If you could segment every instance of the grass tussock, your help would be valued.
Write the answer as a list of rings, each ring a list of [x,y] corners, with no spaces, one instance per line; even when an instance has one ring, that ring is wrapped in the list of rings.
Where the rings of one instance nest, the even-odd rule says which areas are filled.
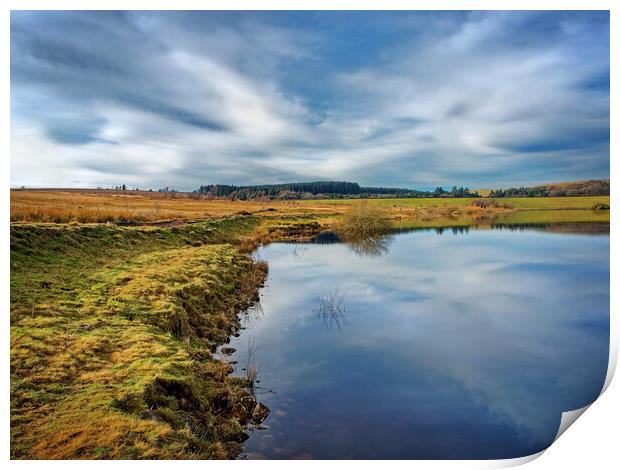
[[[235,458],[245,437],[244,424],[250,421],[258,405],[244,382],[228,377],[229,366],[212,358],[211,351],[238,328],[237,312],[251,304],[266,274],[266,266],[239,252],[235,245],[255,228],[253,218],[243,217],[173,228],[126,228],[106,226],[66,226],[20,225],[11,227],[11,454],[13,458]]]

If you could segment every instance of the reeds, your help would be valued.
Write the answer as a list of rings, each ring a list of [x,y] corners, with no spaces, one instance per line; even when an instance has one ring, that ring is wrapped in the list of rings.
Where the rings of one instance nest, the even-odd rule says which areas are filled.
[[[345,316],[346,309],[344,303],[344,293],[340,287],[338,287],[332,291],[326,292],[317,298],[317,303],[314,309],[315,314],[322,320],[324,326],[328,329],[340,329],[347,324],[347,320]]]
[[[247,357],[245,371],[245,378],[246,382],[251,394],[255,397],[256,388],[256,384],[258,380],[258,367],[254,361],[256,349],[253,337],[249,337],[248,340]]]

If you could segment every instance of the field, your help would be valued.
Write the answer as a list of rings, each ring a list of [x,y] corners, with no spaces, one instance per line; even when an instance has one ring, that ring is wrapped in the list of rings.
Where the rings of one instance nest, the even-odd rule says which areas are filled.
[[[518,210],[544,210],[567,209],[589,209],[594,203],[609,203],[609,196],[588,196],[584,197],[554,197],[532,198],[502,198],[494,199],[498,204],[511,206]],[[379,199],[368,199],[369,202],[387,208],[391,207],[416,208],[437,206],[438,207],[446,207],[450,206],[461,207],[471,206],[472,202],[480,198],[393,198],[381,198]],[[342,205],[350,205],[355,203],[356,199],[341,199],[320,201],[316,200],[304,201],[299,201],[298,205],[313,207],[338,207]]]
[[[11,221],[54,222],[58,223],[69,222],[93,222],[124,221],[147,222],[176,219],[189,220],[202,220],[230,215],[241,212],[257,213],[272,207],[272,203],[264,202],[194,199],[187,193],[128,192],[114,191],[38,190],[12,190],[11,195]],[[298,213],[303,210],[293,204],[277,203],[280,212],[291,212]]]
[[[11,190],[11,457],[22,458],[235,458],[241,450],[247,424],[259,424],[267,413],[251,393],[252,378],[234,379],[228,376],[228,365],[213,358],[212,352],[239,329],[238,313],[254,301],[268,267],[247,255],[259,244],[275,240],[305,238],[337,223],[360,200],[260,201],[200,200],[179,194],[60,190]],[[484,205],[472,199],[374,199],[360,202],[379,210],[399,228],[481,225],[494,223],[609,222],[609,210],[590,210],[595,203],[609,204],[609,197],[554,198],[485,200]]]
[[[311,217],[329,223],[359,201],[354,199],[275,201],[240,201],[199,199],[188,193],[126,192],[83,190],[12,190],[11,195],[11,222],[51,222],[55,223],[86,222],[148,223],[177,220],[185,221],[202,220],[245,213],[268,218],[287,216]],[[609,217],[609,212],[597,213],[589,209],[596,203],[609,204],[609,196],[585,197],[509,198],[496,199],[497,206],[484,209],[472,205],[476,199],[458,198],[367,199],[368,203],[381,207],[395,220],[430,222],[441,219],[464,218],[475,220],[488,216],[506,215],[527,210],[529,215],[519,215],[521,223],[531,216],[535,223],[549,216],[551,222],[558,217],[551,211],[572,211],[581,210],[580,214],[565,214],[563,218],[572,217],[574,221],[599,221]],[[528,211],[544,211],[540,214]]]

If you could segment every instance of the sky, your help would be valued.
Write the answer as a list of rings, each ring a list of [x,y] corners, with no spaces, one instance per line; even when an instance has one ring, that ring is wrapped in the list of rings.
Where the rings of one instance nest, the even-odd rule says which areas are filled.
[[[11,12],[11,185],[33,187],[108,187],[125,184],[129,187],[193,190],[203,183],[254,184],[323,180],[348,180],[362,185],[419,188],[462,186],[488,188],[609,177],[609,12],[550,11],[546,12],[139,12]]]

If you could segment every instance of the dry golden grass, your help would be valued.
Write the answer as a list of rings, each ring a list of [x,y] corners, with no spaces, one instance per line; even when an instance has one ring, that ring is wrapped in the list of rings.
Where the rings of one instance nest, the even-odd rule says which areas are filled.
[[[11,190],[11,222],[51,222],[56,223],[79,222],[113,222],[126,221],[151,222],[175,219],[192,220],[201,220],[226,216],[244,212],[268,216],[278,214],[328,213],[333,209],[313,206],[301,205],[294,201],[249,201],[209,200],[205,198],[199,198],[187,193],[163,193],[153,192],[94,190]]]
[[[298,217],[319,220],[322,225],[331,225],[358,203],[360,199],[336,199],[284,201],[233,201],[222,199],[211,200],[186,193],[171,194],[154,192],[94,190],[11,190],[11,222],[47,222],[60,223],[111,222],[152,223],[179,220],[183,221],[212,219],[247,212],[278,223],[284,219]],[[558,211],[588,210],[596,203],[609,204],[609,196],[580,197],[504,198],[498,200],[500,207],[486,208],[476,207],[476,198],[412,198],[400,199],[386,198],[368,199],[368,206],[380,208],[391,221],[413,221],[423,224],[436,222],[442,226],[455,218],[469,218],[474,221],[491,216],[516,212],[543,211],[548,214]],[[538,220],[541,214],[531,214]],[[592,216],[599,220],[601,215]]]
[[[196,199],[185,193],[176,194],[172,197],[164,193],[148,192],[93,190],[12,190],[11,195],[11,222],[92,223],[118,222],[151,223],[178,219],[185,220],[200,220],[222,217],[240,213],[251,213],[261,217],[277,219],[288,216],[319,217],[329,224],[339,216],[350,212],[350,207],[358,205],[359,199],[339,200],[263,201],[233,201],[222,199]],[[436,215],[438,209],[443,212],[447,210],[445,206],[448,200],[452,212],[463,207],[465,200],[427,199],[410,200],[406,199],[374,199],[367,202],[370,207],[379,206],[389,217],[397,220]]]

